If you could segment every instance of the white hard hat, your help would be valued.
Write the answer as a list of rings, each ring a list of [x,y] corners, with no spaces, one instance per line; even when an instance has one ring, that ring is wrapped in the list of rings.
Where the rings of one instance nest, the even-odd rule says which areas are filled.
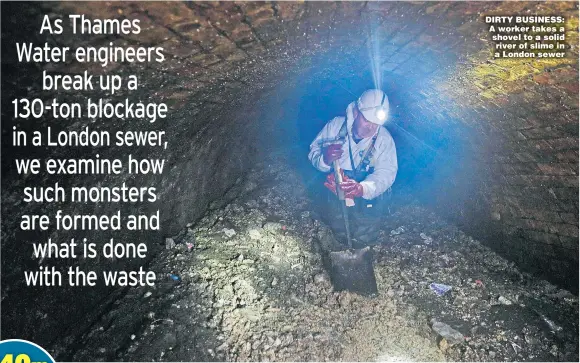
[[[385,93],[378,89],[371,89],[364,92],[357,101],[357,106],[359,110],[368,121],[382,126],[388,118],[389,106],[389,102]]]

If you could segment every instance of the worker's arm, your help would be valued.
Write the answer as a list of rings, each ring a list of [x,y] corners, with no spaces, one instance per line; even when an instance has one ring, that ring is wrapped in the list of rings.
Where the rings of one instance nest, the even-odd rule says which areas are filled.
[[[324,162],[322,142],[330,140],[335,138],[340,130],[341,121],[339,118],[335,118],[324,126],[310,146],[310,151],[308,157],[314,167],[319,170],[323,172],[329,172],[332,168]],[[340,124],[337,130],[337,124]]]
[[[363,198],[368,200],[376,198],[387,190],[394,182],[398,168],[395,143],[389,133],[385,138],[385,143],[379,151],[374,167],[374,172],[368,176],[365,180],[360,183],[363,187]]]

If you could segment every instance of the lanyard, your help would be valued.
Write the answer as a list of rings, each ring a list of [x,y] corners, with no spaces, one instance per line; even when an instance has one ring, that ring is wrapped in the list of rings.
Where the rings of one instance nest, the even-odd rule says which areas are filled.
[[[352,153],[351,144],[351,140],[350,136],[348,139],[349,145],[349,153],[352,171],[356,173],[360,172],[361,167],[365,164],[368,164],[368,158],[370,158],[370,154],[372,150],[374,147],[378,134],[378,129],[377,131],[373,137],[370,146],[368,147],[364,156],[361,160],[358,166],[355,168],[353,155]]]

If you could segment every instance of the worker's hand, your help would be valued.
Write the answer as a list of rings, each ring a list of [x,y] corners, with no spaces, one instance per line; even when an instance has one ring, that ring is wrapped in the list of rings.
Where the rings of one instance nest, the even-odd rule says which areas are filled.
[[[353,199],[358,197],[359,198],[363,196],[363,186],[359,183],[352,179],[346,179],[340,184],[340,188],[345,192],[345,198],[348,198]]]
[[[338,193],[336,191],[336,184],[334,172],[330,172],[327,176],[324,186],[334,193],[334,194]],[[343,180],[348,179],[344,174],[344,172],[341,168],[340,172]]]
[[[341,157],[343,152],[342,149],[342,145],[340,144],[332,144],[328,146],[323,148],[323,159],[325,164],[327,165],[331,165],[333,161],[337,160]]]

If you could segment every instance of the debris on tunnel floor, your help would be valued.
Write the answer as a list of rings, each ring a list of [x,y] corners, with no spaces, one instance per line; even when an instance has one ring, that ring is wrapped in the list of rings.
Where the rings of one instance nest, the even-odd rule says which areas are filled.
[[[159,276],[169,276],[154,287],[129,289],[76,345],[82,347],[71,356],[74,361],[105,360],[162,361],[254,361],[258,360],[293,361],[363,360],[374,361],[418,360],[423,361],[578,361],[578,297],[520,271],[511,263],[416,203],[402,207],[382,223],[379,242],[373,246],[379,297],[369,298],[346,292],[334,292],[322,260],[323,252],[338,247],[328,227],[318,219],[303,187],[297,174],[286,167],[286,160],[279,155],[258,166],[213,204],[201,222],[186,226],[151,264]],[[434,284],[450,288],[440,295],[430,287]]]

